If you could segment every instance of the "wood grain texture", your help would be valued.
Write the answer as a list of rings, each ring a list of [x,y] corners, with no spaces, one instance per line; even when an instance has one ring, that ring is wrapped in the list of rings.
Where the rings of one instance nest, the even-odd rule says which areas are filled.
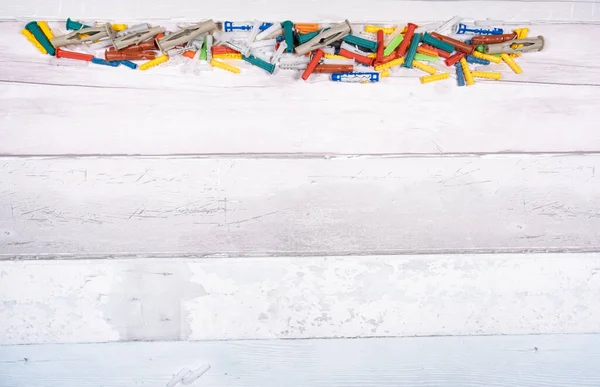
[[[544,35],[549,43],[547,51],[518,59],[525,71],[520,77],[503,70],[506,80],[499,84],[482,82],[471,88],[457,88],[453,82],[422,86],[416,78],[421,75],[418,71],[405,69],[394,74],[393,78],[372,87],[334,84],[321,78],[307,85],[285,70],[272,78],[247,67],[241,76],[215,71],[195,76],[181,73],[178,68],[154,69],[150,72],[133,72],[128,69],[97,66],[70,68],[52,66],[25,39],[6,39],[0,45],[1,51],[12,53],[2,60],[3,71],[0,80],[4,83],[0,97],[0,154],[9,155],[125,155],[276,153],[364,154],[415,154],[530,152],[594,152],[600,150],[600,135],[596,123],[600,121],[600,69],[593,60],[600,55],[600,47],[591,41],[600,31],[597,25],[553,25],[532,25],[530,33]],[[16,36],[23,23],[0,23],[0,33]]]
[[[367,386],[382,387],[415,386],[435,387],[442,386],[465,387],[485,386],[496,387],[522,386],[535,387],[594,387],[600,385],[600,373],[596,360],[600,355],[600,335],[535,336],[416,338],[348,340],[252,341],[242,342],[142,343],[10,346],[0,347],[0,385],[15,387],[60,387],[65,386],[100,387],[165,386],[171,377],[185,367],[192,369],[209,363],[212,368],[192,386],[265,387],[287,386],[292,387],[352,387]]]
[[[0,344],[58,343],[157,340],[206,340],[343,337],[573,333],[600,332],[600,254],[583,254],[388,256],[352,257],[201,259],[148,259],[0,262]]]
[[[521,156],[506,156],[430,158],[236,159],[220,158],[3,158],[0,162],[0,252],[4,258],[19,256],[90,256],[120,254],[265,255],[358,254],[386,254],[420,252],[553,251],[596,251],[600,246],[600,211],[599,156]]]
[[[349,5],[346,0],[333,0],[325,2],[314,0],[305,1],[302,7],[297,7],[297,2],[285,1],[258,1],[232,0],[222,3],[199,3],[193,0],[155,1],[151,3],[127,2],[116,0],[107,0],[100,2],[82,2],[78,0],[63,0],[53,1],[25,0],[3,4],[0,10],[0,17],[9,18],[16,17],[61,18],[73,17],[87,19],[94,18],[135,20],[165,18],[193,19],[198,18],[213,18],[223,20],[245,20],[260,16],[266,20],[285,20],[291,17],[296,21],[355,19],[366,20],[390,20],[390,18],[402,18],[418,21],[444,20],[456,15],[481,19],[490,18],[497,20],[515,20],[519,21],[540,20],[544,21],[557,20],[596,21],[600,20],[600,13],[596,11],[597,0],[515,1],[457,1],[453,0],[425,1],[409,1],[377,0],[370,2],[366,8]]]

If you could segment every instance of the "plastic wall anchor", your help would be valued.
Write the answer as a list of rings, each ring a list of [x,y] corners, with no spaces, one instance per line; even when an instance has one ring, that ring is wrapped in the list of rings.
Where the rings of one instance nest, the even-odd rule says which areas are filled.
[[[413,60],[413,67],[432,75],[436,74],[437,70],[435,67],[416,61]]]
[[[465,80],[464,74],[461,63],[457,63],[453,66],[455,66],[457,79],[457,85],[461,87],[466,85]]]
[[[162,27],[151,27],[153,28],[145,29],[141,30],[130,33],[120,37],[113,40],[113,45],[115,49],[120,50],[128,47],[134,45],[136,45],[153,38],[160,33],[164,32],[166,30]]]
[[[404,38],[398,48],[397,52],[397,56],[400,57],[405,55],[408,49],[414,35],[414,32],[418,26],[412,23],[408,23],[404,37]]]
[[[478,58],[471,55],[467,55],[469,56],[466,56],[466,61],[471,64],[489,65],[490,63],[490,61],[483,59]]]
[[[237,53],[229,53],[225,54],[217,54],[212,56],[212,58],[217,59],[227,59],[238,60],[242,60],[242,54]]]
[[[283,32],[285,39],[287,45],[286,52],[291,53],[294,51],[294,47],[293,24],[290,20],[287,20],[280,24],[283,28]]]
[[[120,61],[143,60],[152,60],[156,58],[156,53],[153,51],[118,51],[112,50],[114,51],[107,50],[105,53],[105,60],[110,61]]]
[[[91,26],[86,25],[79,22],[73,21],[72,19],[68,18],[67,19],[65,25],[67,30],[78,30],[84,28],[90,28]]]
[[[143,71],[147,70],[153,67],[155,67],[168,61],[169,59],[168,55],[164,54],[154,59],[144,63],[139,66],[139,69]]]
[[[416,53],[414,59],[414,60],[430,62],[435,62],[439,61],[440,57],[438,56],[431,56],[418,53]]]
[[[206,60],[209,62],[212,61],[213,56],[212,52],[213,42],[213,36],[211,35],[207,35],[204,41],[206,42],[206,50],[207,56]]]
[[[192,50],[187,50],[181,55],[183,56],[190,59],[194,59],[196,52]]]
[[[383,61],[384,53],[384,34],[383,30],[379,30],[377,33],[377,55],[376,59],[379,63]]]
[[[20,32],[43,54],[48,54],[48,53],[44,47],[37,41],[31,32],[26,29],[24,29]]]
[[[128,67],[133,70],[137,70],[138,65],[130,61],[126,60],[120,60],[119,63],[126,67]]]
[[[282,41],[274,54],[271,59],[271,63],[273,64],[277,64],[279,61],[283,53],[286,49],[287,47],[287,43],[284,41],[283,43]]]
[[[299,70],[303,71],[307,66],[310,59],[306,56],[298,57],[294,55],[290,54],[284,54],[280,59],[278,66],[279,69],[286,70]]]
[[[454,16],[445,22],[435,29],[435,32],[442,34],[452,33],[453,29],[456,24],[460,22],[461,18],[461,17],[457,15],[458,16]]]
[[[466,57],[466,54],[462,52],[458,52],[456,53],[445,60],[446,67],[447,66],[452,66],[459,62],[462,59]]]
[[[335,54],[331,54],[325,53],[324,57],[327,59],[349,59],[345,57],[344,56]],[[324,50],[323,50],[324,52],[326,51]]]
[[[395,27],[384,27],[373,25],[366,25],[365,28],[365,32],[369,33],[373,33],[375,34],[381,31],[385,34],[391,34],[395,31]]]
[[[58,47],[85,42],[100,40],[100,39],[108,37],[112,38],[115,35],[109,22],[103,25],[92,27],[88,27],[77,30],[64,35],[56,36],[51,40],[52,44],[56,47]]]
[[[205,40],[203,45],[200,51],[199,59],[202,60],[207,61],[208,55],[207,45],[206,40]],[[214,51],[214,45],[213,48],[211,51],[211,56],[215,54]],[[225,47],[225,48],[229,49],[226,47]],[[231,51],[233,51],[232,49]]]
[[[157,47],[164,53],[177,46],[182,45],[196,38],[204,33],[212,32],[218,28],[215,22],[211,19],[206,21],[180,29],[180,30],[157,40]]]
[[[448,52],[432,46],[427,44],[422,44],[420,47],[433,50],[437,52],[437,56],[438,56],[445,59],[449,58],[452,54]]]
[[[432,32],[431,36],[445,43],[452,45],[456,51],[463,52],[467,54],[471,54],[475,50],[474,46],[463,41],[458,40],[447,36]]]
[[[465,58],[461,58],[460,63],[462,68],[466,83],[467,86],[471,86],[475,83],[471,72],[468,66],[468,64]]]
[[[501,54],[501,58],[516,74],[520,74],[523,72],[522,70],[514,60],[508,54],[503,53]]]
[[[415,52],[422,54],[432,56],[439,56],[439,54],[437,50],[426,47],[425,47],[422,45],[421,45],[417,47],[417,51]]]
[[[336,82],[359,83],[372,83],[379,82],[380,78],[380,74],[377,72],[353,72],[351,73],[346,73],[332,74],[331,80]]]
[[[294,51],[295,51],[297,55],[304,55],[317,49],[322,49],[343,39],[351,33],[351,26],[348,20],[328,28],[320,31],[314,38],[307,42],[296,47]]]
[[[265,30],[259,33],[256,38],[257,41],[274,38],[283,34],[283,29],[280,23],[275,23]]]
[[[375,64],[384,64],[396,59],[397,59],[396,53],[395,51],[390,54],[391,55],[385,56],[384,56],[382,60]]]
[[[147,23],[141,23],[143,24],[139,24],[129,27],[128,29],[116,32],[115,37],[119,38],[132,34],[142,31],[150,29],[152,27]]]
[[[107,61],[103,59],[97,58],[93,57],[90,62],[95,64],[108,66],[113,67],[118,67],[120,63],[118,62],[120,61]]]
[[[350,64],[318,64],[312,73],[324,73],[328,74],[337,73],[346,73],[354,71],[354,65]]]
[[[320,24],[316,23],[295,23],[294,27],[296,31],[300,34],[305,34],[317,31],[321,29]]]
[[[153,51],[157,50],[156,43],[153,39],[149,41],[143,42],[137,45],[128,47],[122,50],[119,51],[123,52],[130,52],[149,51]],[[108,49],[111,50],[115,50],[112,48]]]
[[[246,41],[246,45],[249,46],[254,42],[259,32],[259,29],[262,24],[261,22],[256,20],[254,23],[249,35]]]
[[[55,48],[48,39],[44,33],[35,21],[33,21],[26,24],[25,29],[29,31],[33,36],[38,43],[45,49],[48,54],[54,56],[55,54]]]
[[[500,43],[511,40],[518,39],[518,33],[512,33],[510,34],[495,35],[483,36],[474,36],[471,40],[471,44],[476,45],[493,44]]]
[[[492,62],[496,64],[500,64],[502,60],[501,59],[500,57],[495,56],[487,54],[485,54],[475,51],[472,55],[477,58],[489,61],[490,62]]]
[[[375,66],[375,70],[377,71],[381,71],[392,68],[393,67],[400,66],[404,64],[404,58],[400,57],[402,58],[398,58],[386,63]]]
[[[384,38],[384,44],[386,47],[395,39],[399,36],[401,36],[402,28],[398,27],[400,26],[395,26],[393,32],[390,34],[386,34],[386,36]]]
[[[213,58],[210,62],[211,66],[219,68],[226,71],[232,72],[233,73],[238,74],[242,71],[237,67],[233,66]]]
[[[504,31],[502,28],[492,27],[481,27],[481,26],[458,23],[455,28],[454,33],[459,34],[482,35],[500,35],[504,33]]]
[[[355,64],[355,60],[347,58],[337,59],[331,59],[324,58],[321,62],[322,64],[341,65],[350,65],[354,66]]]
[[[233,53],[240,53],[239,50],[235,50],[225,45],[213,45],[211,49],[211,51],[214,56],[214,54]]]
[[[513,54],[518,53],[539,51],[543,50],[545,43],[543,36],[539,36],[536,38],[518,39],[495,44],[490,44],[485,46],[485,53],[489,54],[508,53]]]
[[[271,74],[275,71],[275,65],[265,61],[261,59],[251,55],[250,56],[246,56],[242,55],[242,59],[245,61],[265,70]]]
[[[37,23],[40,28],[48,40],[51,40],[54,36],[54,35],[51,30],[46,21],[38,21]]]
[[[341,48],[339,54],[344,57],[356,60],[359,63],[363,64],[367,66],[372,66],[374,61],[373,59],[367,57],[348,50],[344,48]]]
[[[276,39],[270,39],[266,40],[258,41],[253,42],[250,46],[252,50],[258,50],[275,51],[277,44],[277,43]]]
[[[64,50],[57,48],[56,51],[56,57],[59,58],[65,58],[69,59],[85,61],[89,61],[91,62],[94,58],[94,56],[90,54],[87,54],[76,52]]]
[[[407,68],[412,68],[412,63],[416,54],[416,50],[421,40],[421,34],[417,33],[416,32],[413,36],[410,46],[406,55],[405,61],[406,62],[402,65]]]
[[[451,44],[442,41],[434,37],[430,34],[429,33],[425,33],[422,39],[423,43],[436,47],[440,49],[452,53],[455,49],[455,47]]]
[[[301,78],[306,81],[310,76],[317,66],[323,57],[325,52],[321,51],[323,50],[317,49],[314,54],[306,69],[305,70],[302,75]]]
[[[229,21],[225,21],[223,24],[223,29],[225,32],[242,31],[251,31],[253,27],[253,25],[247,23],[239,24]],[[263,24],[259,24],[258,30],[263,31],[267,29],[273,25],[270,23],[261,23]]]
[[[421,83],[424,84],[444,80],[450,78],[450,75],[447,73],[441,73],[443,74],[438,74],[434,75],[424,76],[420,78]]]
[[[517,29],[512,32],[516,34],[516,39],[526,39],[528,34],[529,30],[528,28],[520,28],[522,29]],[[515,44],[515,45],[511,47],[516,50],[520,49],[524,46],[520,44]],[[514,57],[520,56],[521,54],[520,52],[512,55]]]
[[[377,42],[366,39],[353,35],[349,35],[344,38],[344,42],[363,48],[372,52],[376,51],[378,46]]]
[[[389,55],[396,50],[396,49],[401,43],[404,39],[403,35],[399,34],[392,40],[384,50],[384,56],[388,56]]]
[[[319,34],[322,30],[318,30],[313,32],[300,34],[297,35],[298,39],[298,43],[301,45],[309,41]]]
[[[391,71],[390,69],[386,69],[380,72],[380,78],[383,78],[391,76]]]
[[[477,71],[473,71],[471,75],[475,78],[481,78],[495,80],[500,80],[501,78],[501,73],[499,72],[489,72]]]
[[[118,63],[127,67],[133,70],[136,70],[138,66],[138,65],[133,62],[132,62],[128,60],[120,60],[122,61],[118,61]]]
[[[113,30],[118,32],[126,30],[128,28],[127,24],[119,23],[114,23],[112,24],[111,25],[113,29]]]

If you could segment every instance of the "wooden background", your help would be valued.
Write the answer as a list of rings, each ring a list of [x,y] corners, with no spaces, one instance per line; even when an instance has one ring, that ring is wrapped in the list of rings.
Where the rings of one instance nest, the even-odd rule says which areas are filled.
[[[226,3],[106,1],[101,2],[28,0],[0,5],[1,56],[0,87],[0,385],[5,386],[162,386],[183,367],[212,366],[195,386],[358,386],[441,385],[598,386],[600,378],[595,362],[600,326],[600,78],[597,1],[347,1],[307,2],[234,0]],[[447,19],[454,15],[509,21],[547,39],[547,50],[518,59],[525,72],[518,77],[503,69],[505,80],[461,89],[449,82],[420,86],[416,72],[401,72],[377,85],[336,85],[318,78],[307,84],[286,71],[272,77],[250,69],[239,76],[214,71],[195,77],[170,68],[141,72],[97,67],[69,68],[53,66],[18,34],[26,20],[107,19],[118,21],[213,18],[219,20],[327,20],[423,22]]]

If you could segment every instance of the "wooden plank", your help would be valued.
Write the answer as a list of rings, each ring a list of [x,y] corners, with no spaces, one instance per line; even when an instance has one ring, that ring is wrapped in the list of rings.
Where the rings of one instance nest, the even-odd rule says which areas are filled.
[[[367,9],[350,6],[343,0],[334,0],[323,2],[312,0],[304,2],[302,7],[295,7],[291,10],[278,1],[258,1],[230,0],[226,4],[216,3],[199,5],[195,0],[178,0],[167,3],[157,0],[142,3],[132,2],[124,3],[118,0],[109,0],[93,3],[83,3],[77,0],[25,0],[17,3],[8,4],[0,9],[0,17],[5,18],[19,17],[58,18],[64,19],[71,17],[88,19],[93,18],[135,20],[143,20],[170,17],[176,19],[192,19],[196,17],[213,18],[223,20],[246,20],[255,16],[270,20],[285,20],[293,16],[293,21],[334,20],[352,19],[361,20],[389,20],[393,17],[418,21],[444,20],[456,15],[480,19],[491,18],[495,20],[558,20],[599,21],[599,13],[595,11],[596,1],[576,0],[532,1],[410,1],[376,0],[370,3]],[[252,16],[247,12],[252,9]]]
[[[139,254],[245,255],[366,254],[452,251],[450,252],[597,250],[600,246],[597,231],[600,227],[600,178],[595,172],[600,162],[599,155],[547,156],[505,155],[484,157],[366,158],[300,159],[274,158],[245,159],[231,158],[3,158],[0,162],[0,223],[0,252],[5,256]]]
[[[457,335],[492,335],[558,333],[587,333],[600,331],[600,254],[539,254],[339,257],[301,257],[209,259],[143,259],[0,262],[0,318],[3,328],[0,332],[0,344],[63,343],[122,341],[255,339]]]
[[[141,385],[151,387],[165,386],[172,376],[185,367],[192,369],[207,365],[211,367],[194,385],[205,386],[252,387],[256,386],[323,387],[371,386],[377,387],[406,386],[517,386],[541,387],[596,386],[600,384],[600,374],[596,360],[600,354],[600,335],[571,335],[563,336],[544,335],[538,336],[494,337],[446,337],[352,340],[250,341],[245,342],[137,343],[71,345],[41,345],[0,347],[0,384],[13,387],[103,386],[126,387]]]
[[[538,86],[522,89],[517,85],[506,85],[504,90],[516,97],[510,99],[503,93],[495,93],[494,85],[486,84],[464,97],[470,102],[460,100],[447,104],[438,95],[438,89],[415,89],[413,96],[400,105],[397,98],[377,99],[378,93],[398,93],[394,85],[381,85],[382,89],[370,89],[360,98],[347,98],[352,89],[346,87],[334,88],[318,85],[315,90],[305,90],[302,85],[291,85],[287,88],[228,94],[222,90],[187,93],[179,91],[148,91],[26,85],[4,86],[0,101],[0,153],[6,155],[166,155],[266,153],[363,154],[415,154],[533,152],[591,152],[599,150],[600,136],[596,123],[600,120],[598,88]],[[295,101],[320,90],[323,97],[344,101],[337,111],[324,100],[307,98],[302,101]],[[281,101],[297,90],[301,94],[286,102],[296,107],[281,107]],[[453,113],[458,104],[468,110],[468,116]],[[124,110],[121,105],[124,101],[135,101]],[[231,114],[231,105],[235,106],[235,114]]]
[[[310,91],[301,85],[239,93],[217,89],[202,89],[198,92],[131,90],[25,85],[5,85],[0,100],[0,153],[6,155],[165,155],[261,153],[372,154],[412,154],[538,152],[597,152],[600,138],[596,123],[600,120],[600,95],[597,88],[578,87],[534,86],[523,89],[518,85],[505,85],[504,90],[515,98],[496,92],[495,85],[483,84],[465,96],[439,96],[440,89],[415,88],[412,97],[399,104],[398,98],[378,98],[379,92],[398,94],[395,85],[380,85],[382,89],[368,88],[361,98],[349,97],[355,85],[341,88],[318,85]],[[325,99],[342,101],[333,111]],[[458,105],[469,111],[467,115],[453,114]],[[306,96],[323,92],[323,100]],[[121,108],[124,101],[133,102],[125,109]],[[447,98],[466,98],[447,103]],[[281,100],[294,106],[281,107]]]
[[[600,137],[596,122],[600,121],[600,94],[597,87],[572,85],[600,85],[600,68],[591,61],[600,54],[600,48],[588,40],[600,33],[600,26],[538,25],[531,29],[545,36],[552,45],[548,52],[522,57],[523,77],[507,76],[507,84],[482,83],[472,88],[458,88],[452,83],[422,86],[416,79],[421,73],[405,69],[376,87],[358,87],[354,85],[335,85],[325,80],[307,86],[284,71],[274,77],[254,73],[237,76],[217,71],[196,77],[182,74],[174,68],[146,73],[95,66],[80,69],[48,66],[48,56],[40,56],[31,45],[20,39],[6,39],[0,50],[13,53],[3,64],[1,79],[6,82],[0,95],[0,155],[125,154],[305,153],[343,154],[406,154],[597,151]],[[17,36],[21,23],[0,23],[0,33]],[[512,81],[524,81],[543,84],[516,84]],[[562,87],[542,83],[564,83]],[[589,55],[581,57],[582,46]]]

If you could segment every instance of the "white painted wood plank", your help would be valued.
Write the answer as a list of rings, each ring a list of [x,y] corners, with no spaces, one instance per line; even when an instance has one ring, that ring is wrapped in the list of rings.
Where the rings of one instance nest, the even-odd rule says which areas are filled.
[[[173,375],[185,367],[192,369],[209,363],[212,368],[193,385],[211,387],[306,387],[344,387],[451,386],[455,387],[484,386],[497,387],[518,386],[539,387],[596,386],[600,384],[600,371],[597,366],[597,360],[600,355],[600,335],[571,335],[561,336],[544,335],[540,336],[413,338],[393,339],[270,341],[227,342],[90,344],[86,345],[44,345],[0,347],[0,384],[13,387],[105,386],[118,387],[144,386],[163,387]]]
[[[284,72],[274,77],[252,72],[238,76],[216,71],[196,77],[182,74],[174,68],[146,73],[94,66],[81,69],[53,67],[25,39],[6,39],[0,51],[14,53],[2,61],[4,71],[0,76],[5,83],[0,94],[0,155],[111,154],[315,153],[338,154],[547,152],[598,151],[600,144],[600,134],[596,124],[600,119],[600,88],[536,84],[483,83],[471,88],[458,88],[453,83],[423,86],[418,83],[416,71],[400,72],[399,77],[371,87],[338,85],[325,81],[307,85]],[[600,32],[599,26],[535,25],[531,32],[543,34],[551,44],[547,52],[522,57],[521,63],[526,73],[521,77],[507,77],[507,82],[519,81],[590,85],[600,85],[600,69],[592,60],[600,54],[600,48],[590,40]],[[17,36],[22,23],[0,23],[0,33]],[[582,58],[582,49],[589,53]]]
[[[191,0],[178,0],[167,2],[160,0],[137,2],[124,2],[117,0],[107,0],[100,2],[93,2],[74,0],[25,0],[3,4],[0,10],[0,17],[6,18],[17,17],[57,18],[66,19],[67,17],[136,20],[151,18],[212,18],[226,20],[245,20],[258,17],[268,20],[284,20],[288,18],[299,21],[357,19],[364,20],[389,20],[393,17],[418,21],[444,20],[456,15],[481,19],[490,18],[496,20],[565,20],[596,21],[600,20],[600,13],[596,10],[597,0],[513,1],[411,1],[376,0],[363,7],[350,6],[346,0],[333,0],[325,2],[314,0],[304,1],[301,7],[294,1],[259,1],[231,0],[225,3],[201,3]]]
[[[497,92],[496,85],[480,85],[463,95],[450,89],[415,89],[411,97],[378,98],[380,92],[398,94],[395,85],[381,85],[381,89],[365,88],[361,98],[351,97],[355,85],[340,87],[317,85],[314,90],[298,84],[287,87],[238,91],[200,87],[198,92],[98,89],[27,85],[4,86],[0,99],[0,153],[6,155],[164,155],[262,153],[356,154],[419,154],[529,152],[589,152],[600,150],[600,132],[597,124],[600,120],[600,88],[505,85],[503,90],[515,98]],[[469,111],[468,118],[453,113],[458,106]],[[122,104],[132,101],[124,111]]]
[[[381,154],[416,154],[524,152],[587,152],[600,150],[600,132],[597,124],[600,120],[600,88],[504,85],[500,94],[495,85],[483,84],[462,94],[450,88],[415,88],[410,97],[399,96],[396,85],[383,85],[379,88],[365,88],[361,98],[352,95],[355,85],[342,86],[291,84],[284,88],[246,90],[199,87],[197,92],[89,88],[25,85],[4,86],[0,99],[0,153],[6,155],[125,155],[164,155],[252,153]],[[466,116],[455,114],[458,105],[469,112]],[[125,110],[122,103],[131,103]]]
[[[63,343],[120,341],[265,339],[284,338],[458,335],[487,335],[600,332],[600,253],[590,254],[545,254],[334,257],[291,257],[267,258],[143,259],[0,262],[0,344]]]
[[[285,159],[105,158],[3,158],[0,162],[0,252],[6,257],[18,255],[48,255],[159,254],[163,253],[245,255],[383,253],[440,251],[473,251],[592,250],[600,248],[600,176],[596,174],[600,159],[598,155],[548,156],[505,155],[482,157]]]

